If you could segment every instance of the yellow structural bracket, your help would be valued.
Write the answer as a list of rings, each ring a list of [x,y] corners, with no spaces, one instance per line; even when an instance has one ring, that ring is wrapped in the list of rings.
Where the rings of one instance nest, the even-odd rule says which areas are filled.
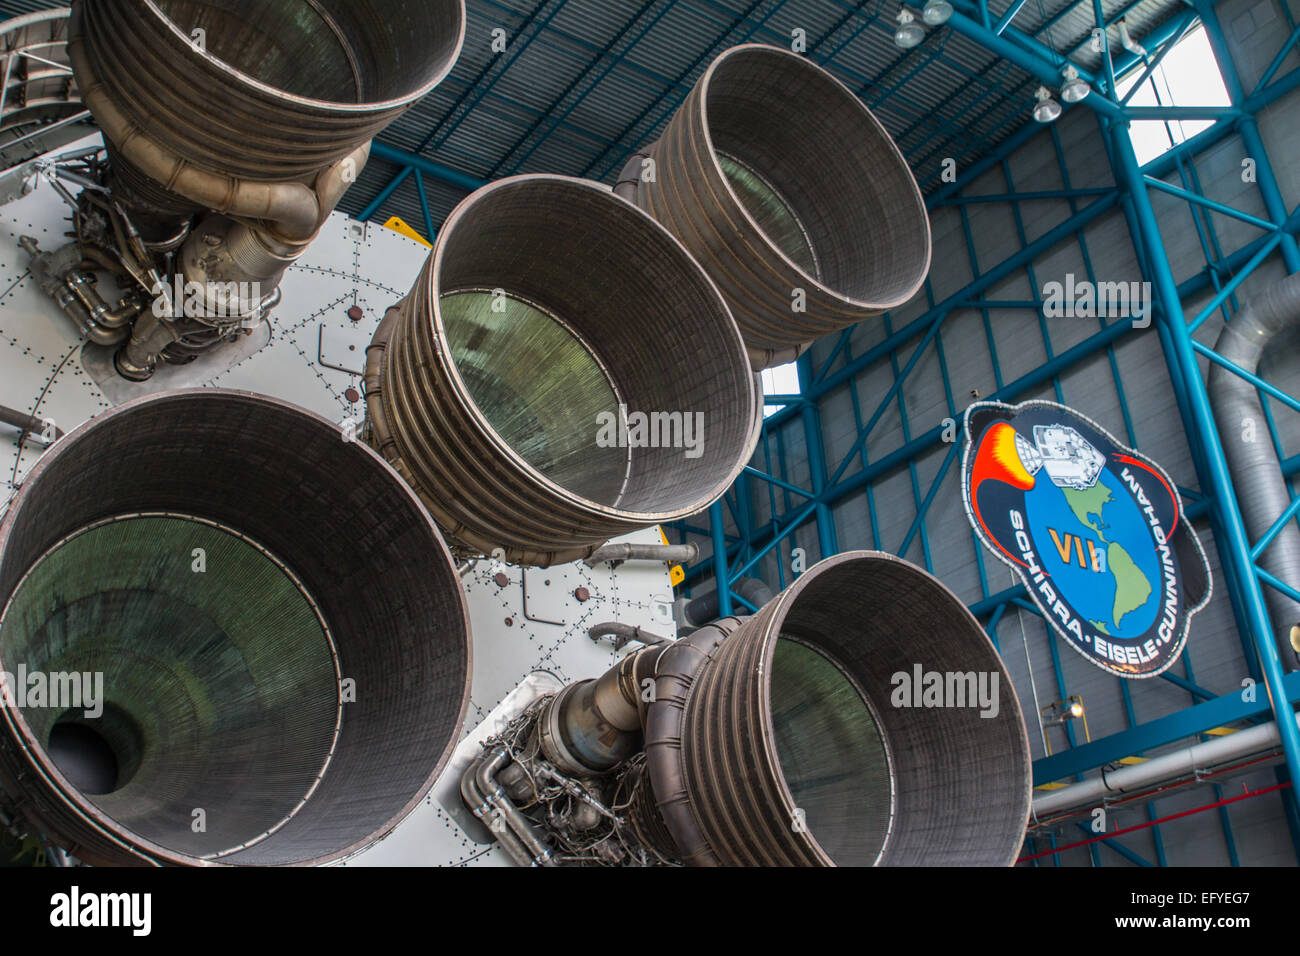
[[[671,585],[675,587],[683,583],[685,579],[685,572],[683,567],[679,565],[670,567],[669,572]],[[665,546],[669,544],[667,537],[661,525],[658,529],[662,540]]]
[[[416,241],[427,247],[432,248],[432,243],[422,236],[412,227],[399,217],[394,216],[384,223],[384,227]]]

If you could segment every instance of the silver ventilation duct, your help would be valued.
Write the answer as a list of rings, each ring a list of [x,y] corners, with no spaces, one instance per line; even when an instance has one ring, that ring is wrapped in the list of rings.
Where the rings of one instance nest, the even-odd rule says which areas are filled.
[[[1087,811],[1123,798],[1154,791],[1164,796],[1181,783],[1216,778],[1214,773],[1235,764],[1250,763],[1253,769],[1260,769],[1261,763],[1253,759],[1279,751],[1281,740],[1278,723],[1269,721],[1185,746],[1139,762],[1107,770],[1098,776],[1067,784],[1035,796],[1032,807],[1035,826],[1052,825],[1071,812]]]
[[[1256,388],[1228,369],[1212,363],[1209,370],[1208,390],[1237,497],[1251,542],[1258,542],[1292,503],[1267,426]],[[1285,334],[1300,330],[1300,274],[1295,274],[1259,292],[1223,329],[1214,347],[1219,355],[1255,375],[1267,350]],[[1283,582],[1300,587],[1300,531],[1293,520],[1285,525],[1258,559],[1259,565]],[[1264,589],[1281,658],[1288,670],[1296,669],[1299,657],[1291,639],[1292,629],[1300,623],[1300,604],[1271,588]]]
[[[674,617],[677,623],[678,636],[683,637],[716,620],[720,611],[720,596],[716,589],[694,598],[680,597],[674,603]],[[730,581],[730,592],[746,600],[752,607],[761,608],[773,598],[773,592],[762,580],[750,577],[741,577]],[[742,609],[740,613],[747,613]]]
[[[730,303],[757,369],[789,361],[815,339],[901,305],[915,294],[928,272],[931,252],[929,223],[924,202],[907,163],[889,135],[856,95],[823,69],[791,51],[759,45],[741,45],[715,59],[657,142],[630,160],[616,188],[672,231],[704,266]]]
[[[1024,721],[1010,680],[992,643],[961,601],[930,574],[889,554],[850,551],[815,565],[750,619],[725,618],[678,641],[661,641],[630,655],[599,679],[568,685],[487,744],[496,763],[476,766],[470,805],[484,819],[509,821],[509,850],[519,862],[611,864],[669,861],[698,865],[1010,865],[1017,858],[1028,817],[1032,777]]]
[[[450,215],[410,296],[387,314],[367,354],[366,390],[369,440],[415,488],[445,532],[468,548],[523,564],[548,565],[587,557],[611,537],[695,513],[725,493],[752,454],[761,424],[754,379],[737,327],[716,288],[682,246],[656,222],[594,182],[554,176],[521,176],[498,181],[472,194]]]
[[[97,417],[54,445],[33,468],[0,527],[0,669],[9,677],[0,726],[0,802],[24,815],[29,826],[83,861],[98,864],[308,864],[338,859],[387,834],[428,791],[457,739],[468,705],[470,650],[465,596],[443,541],[416,497],[375,453],[321,418],[278,400],[237,392],[198,390],[136,400]],[[45,675],[48,697],[35,698],[34,675]]]

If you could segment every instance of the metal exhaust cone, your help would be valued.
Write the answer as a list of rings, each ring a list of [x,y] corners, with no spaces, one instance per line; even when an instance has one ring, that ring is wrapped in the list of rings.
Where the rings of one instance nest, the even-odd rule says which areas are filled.
[[[110,136],[132,140],[143,136],[153,150],[210,173],[260,182],[306,181],[353,152],[435,87],[451,69],[463,44],[466,19],[463,0],[275,0],[77,0],[72,6],[69,49],[87,105]]]
[[[744,45],[730,49],[714,60],[657,142],[631,163],[621,179],[635,183],[637,203],[673,232],[704,266],[729,302],[758,368],[788,361],[812,340],[903,304],[916,293],[928,273],[931,251],[928,216],[917,182],[888,133],[856,95],[821,67],[790,51],[761,45]]]
[[[696,632],[660,657],[655,698],[646,717],[646,753],[656,803],[684,861],[699,865],[1011,865],[1021,848],[1031,800],[1030,755],[1023,718],[1012,684],[992,643],[960,600],[930,574],[894,556],[875,552],[850,552],[822,561],[743,624],[730,618]]]
[[[499,181],[472,194],[451,214],[410,296],[387,315],[368,353],[366,384],[370,440],[411,483],[449,536],[482,553],[500,552],[517,564],[547,565],[584,558],[609,538],[698,512],[723,494],[750,459],[761,423],[759,395],[739,332],[715,286],[679,243],[651,218],[594,182],[555,176],[522,176]]]
[[[467,708],[471,653],[465,595],[442,538],[418,500],[380,457],[324,419],[274,398],[206,389],[165,393],[107,411],[56,443],[32,469],[0,526],[0,669],[7,675],[0,719],[0,790],[32,827],[85,862],[97,864],[318,864],[348,856],[389,832],[432,786],[460,732]]]

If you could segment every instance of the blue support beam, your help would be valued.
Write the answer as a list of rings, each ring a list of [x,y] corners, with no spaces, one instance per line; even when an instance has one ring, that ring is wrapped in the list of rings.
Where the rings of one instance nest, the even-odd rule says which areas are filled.
[[[426,232],[426,238],[432,243],[436,238],[436,230],[431,213],[429,201],[422,174],[419,170],[415,170],[417,191]]]
[[[727,550],[722,502],[715,502],[709,509],[710,524],[712,539],[715,578],[719,604],[719,617],[727,617],[734,613],[730,588],[730,577],[726,558]],[[718,556],[722,556],[722,560],[718,560]]]
[[[1287,41],[1274,64],[1250,97],[1246,95],[1213,4],[1207,0],[1195,0],[1194,4],[1204,25],[1213,52],[1219,64],[1231,102],[1242,111],[1241,133],[1247,156],[1256,162],[1256,181],[1269,216],[1281,224],[1287,219],[1287,211],[1266,149],[1259,132],[1255,114],[1260,107],[1252,107],[1251,102],[1261,98],[1261,94],[1267,90],[1267,82],[1276,70],[1290,45],[1295,41],[1296,33]],[[1281,239],[1283,258],[1289,272],[1300,272],[1300,245],[1293,236],[1284,234]]]
[[[1241,690],[1230,693],[1119,732],[1037,760],[1033,765],[1033,781],[1035,786],[1070,778],[1086,771],[1202,734],[1208,730],[1257,717],[1270,716],[1271,705],[1266,696],[1261,695],[1254,701],[1244,700]],[[1293,672],[1283,679],[1283,692],[1290,704],[1300,703],[1300,672]],[[1297,724],[1293,714],[1290,722],[1293,730]]]
[[[959,13],[954,13],[948,24],[952,29],[985,47],[994,53],[1020,67],[1043,84],[1054,88],[1060,85],[1062,65],[1027,49],[996,33],[982,24]],[[1123,109],[1117,103],[1103,95],[1089,95],[1081,104],[1113,119],[1123,119]],[[1099,79],[1086,70],[1079,69],[1080,75],[1091,84],[1097,85]]]
[[[412,166],[407,165],[398,175],[392,178],[371,203],[367,205],[359,216],[360,221],[369,221],[414,171]],[[372,146],[372,155],[374,155],[375,148],[381,144],[375,143]]]
[[[431,160],[426,157],[392,146],[381,141],[375,141],[371,148],[371,156],[405,167],[401,175],[407,174],[412,170],[419,170],[423,175],[471,193],[487,184],[486,180],[474,177]],[[396,188],[390,183],[386,190]],[[372,203],[377,210],[379,204]]]
[[[1127,128],[1117,125],[1112,129],[1113,157],[1118,159],[1120,180],[1126,184],[1143,238],[1154,285],[1162,307],[1162,316],[1174,350],[1172,374],[1181,376],[1197,433],[1216,514],[1224,533],[1219,538],[1220,549],[1230,555],[1236,578],[1235,583],[1249,622],[1252,642],[1258,657],[1274,715],[1278,723],[1286,762],[1292,779],[1300,779],[1300,735],[1283,682],[1284,672],[1265,603],[1259,576],[1251,573],[1250,543],[1232,483],[1191,336],[1161,233]],[[1287,792],[1283,800],[1298,801],[1294,789]]]
[[[1134,865],[1142,867],[1151,867],[1155,866],[1150,861],[1124,846],[1115,839],[1105,838],[1096,842],[1110,849]],[[1077,823],[1077,828],[1090,837],[1094,835],[1090,827],[1082,823]],[[1095,849],[1097,844],[1091,844],[1090,849]]]
[[[435,150],[442,146],[465,119],[493,88],[496,80],[510,68],[563,8],[566,0],[539,0],[536,6],[526,14],[518,32],[508,42],[508,53],[491,58],[464,90],[453,106],[428,133],[418,145],[414,153],[407,153],[377,142],[372,145],[372,155],[381,155],[379,149],[421,160],[424,149],[431,145]],[[427,174],[456,186],[455,179],[465,175],[451,168],[431,163],[431,168],[422,169]],[[383,202],[376,198],[367,208],[369,214],[360,218],[367,220],[379,210]],[[383,156],[408,167],[398,174],[403,179],[416,163]],[[386,199],[399,184],[395,178],[380,193]],[[446,173],[447,179],[434,170],[435,168]],[[463,177],[471,181],[475,177]],[[467,189],[472,192],[477,186]]]
[[[1271,80],[1287,56],[1295,46],[1300,37],[1300,26],[1297,26],[1277,54],[1257,83],[1254,92],[1266,86]]]
[[[1121,105],[1126,105],[1132,97],[1138,93],[1146,81],[1153,75],[1170,51],[1179,43],[1190,28],[1198,19],[1193,11],[1189,11],[1183,15],[1175,32],[1164,40],[1156,56],[1147,64],[1145,69],[1133,83],[1128,93],[1120,98]]]
[[[995,34],[1000,36],[1007,27],[1028,1],[1029,0],[1015,0],[1012,4],[998,21],[993,30]],[[986,27],[989,25],[986,19],[982,24]],[[983,7],[986,12],[987,8],[985,3]]]
[[[837,536],[833,518],[829,505],[823,500],[829,480],[827,476],[827,458],[822,436],[821,419],[818,408],[812,403],[804,402],[801,407],[801,412],[812,481],[820,558],[828,557],[839,552]],[[806,353],[799,359],[798,366],[801,388],[810,385],[814,377],[810,354]]]
[[[1237,119],[1244,115],[1239,109],[1229,106],[1132,106],[1122,107],[1123,118],[1129,120],[1147,120],[1162,121],[1185,120],[1210,120]],[[1086,103],[1093,98],[1089,97]]]
[[[653,16],[646,17],[658,0],[646,0],[610,41],[600,50],[591,66],[576,76],[505,153],[504,157],[493,168],[489,176],[496,176],[514,155],[532,140],[531,145],[511,164],[507,175],[516,174],[548,136],[565,121],[613,69],[622,63],[628,50],[654,28],[672,7],[664,4]],[[644,16],[646,21],[632,38],[627,37]],[[584,87],[581,92],[571,98],[579,86]],[[597,71],[602,60],[607,62]]]
[[[1268,231],[1276,231],[1282,228],[1282,222],[1273,223],[1185,189],[1178,187],[1151,176],[1145,176],[1144,180],[1147,186],[1183,199],[1189,202]]]

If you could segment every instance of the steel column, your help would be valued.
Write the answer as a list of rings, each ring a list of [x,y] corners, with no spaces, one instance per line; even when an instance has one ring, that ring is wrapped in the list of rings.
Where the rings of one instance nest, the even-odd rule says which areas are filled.
[[[1127,127],[1117,125],[1112,128],[1113,156],[1121,167],[1115,172],[1128,187],[1152,273],[1150,277],[1163,307],[1163,316],[1174,348],[1172,373],[1183,378],[1186,393],[1199,438],[1216,511],[1224,531],[1220,546],[1231,553],[1234,566],[1240,570],[1236,581],[1251,628],[1251,637],[1259,659],[1269,697],[1279,727],[1288,769],[1293,779],[1300,779],[1300,736],[1283,683],[1284,674],[1258,576],[1247,572],[1254,566],[1250,556],[1251,546],[1234,492],[1209,400],[1164,244]],[[1284,799],[1295,802],[1298,797],[1292,789]]]

